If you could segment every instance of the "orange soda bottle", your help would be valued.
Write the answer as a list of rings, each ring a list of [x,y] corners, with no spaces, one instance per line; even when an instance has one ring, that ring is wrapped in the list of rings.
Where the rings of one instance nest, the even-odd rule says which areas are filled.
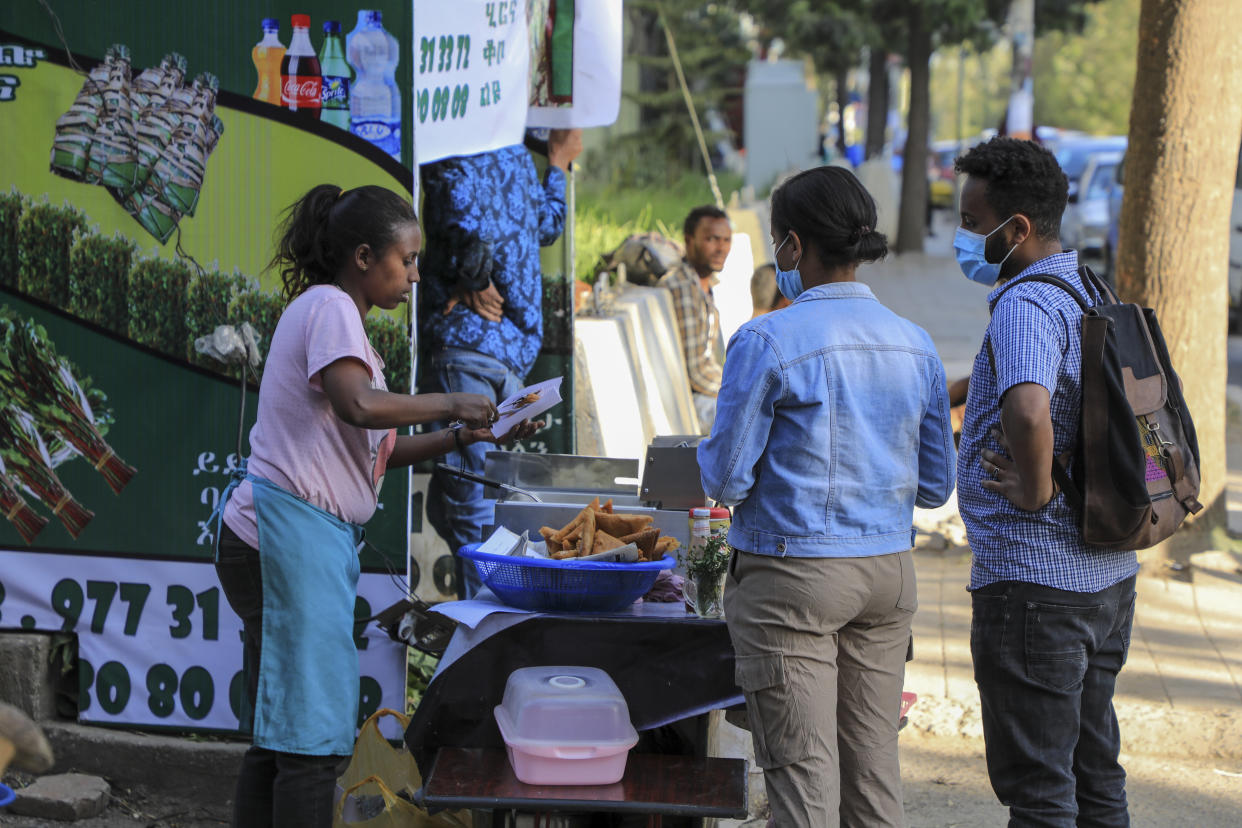
[[[252,57],[258,77],[256,88],[252,96],[254,99],[281,106],[281,64],[287,48],[279,40],[279,21],[274,18],[263,18],[261,23],[263,31],[263,39],[252,48]]]

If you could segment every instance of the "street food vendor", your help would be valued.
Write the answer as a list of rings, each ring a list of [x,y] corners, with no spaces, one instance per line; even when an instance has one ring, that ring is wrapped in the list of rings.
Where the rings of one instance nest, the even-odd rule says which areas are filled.
[[[353,748],[359,700],[358,661],[352,632],[362,526],[375,511],[385,471],[496,439],[487,426],[498,418],[494,403],[485,396],[465,393],[411,395],[387,392],[382,361],[365,334],[363,320],[373,306],[389,311],[410,298],[422,235],[409,200],[377,185],[346,189],[327,184],[314,187],[288,210],[272,264],[280,273],[287,305],[274,332],[260,388],[257,421],[250,433],[251,455],[225,493],[215,566],[228,601],[244,624],[244,668],[253,710],[253,743],[243,759],[235,797],[233,826],[331,826],[335,782]],[[459,421],[464,427],[398,437],[397,428],[435,421]],[[528,437],[539,424],[525,421],[503,438]]]
[[[798,174],[777,187],[771,195],[771,226],[779,288],[792,305],[743,324],[729,343],[713,430],[697,452],[705,493],[734,509],[728,541],[733,549],[724,599],[726,620],[735,651],[736,679],[745,696],[757,762],[762,769],[775,824],[783,828],[836,825],[905,826],[898,763],[898,713],[916,592],[912,547],[913,508],[941,506],[953,490],[955,459],[944,370],[931,339],[923,330],[886,309],[855,276],[857,267],[887,254],[873,200],[851,172],[837,167],[821,167]]]

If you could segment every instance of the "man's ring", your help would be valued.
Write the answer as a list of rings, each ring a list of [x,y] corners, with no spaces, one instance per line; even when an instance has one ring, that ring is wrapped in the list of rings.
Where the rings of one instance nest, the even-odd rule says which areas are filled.
[[[993,463],[988,463],[988,468],[989,474],[995,476],[999,472],[999,468]]]

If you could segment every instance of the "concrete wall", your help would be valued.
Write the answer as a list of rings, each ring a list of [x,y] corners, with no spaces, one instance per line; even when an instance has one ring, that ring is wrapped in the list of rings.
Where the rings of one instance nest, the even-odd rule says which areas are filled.
[[[819,116],[817,96],[808,84],[803,63],[796,61],[751,61],[748,65],[744,94],[744,132],[746,152],[746,185],[758,192],[766,191],[782,174],[794,169],[802,169],[819,164],[818,131]]]

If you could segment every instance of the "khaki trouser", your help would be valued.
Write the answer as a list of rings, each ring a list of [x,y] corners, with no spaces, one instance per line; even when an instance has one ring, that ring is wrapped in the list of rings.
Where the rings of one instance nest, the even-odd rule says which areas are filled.
[[[762,767],[775,825],[781,828],[905,826],[898,756],[898,716],[912,616],[917,606],[912,552],[857,558],[779,558],[734,551],[724,597],[725,613],[736,656],[736,679],[745,696],[757,763]]]

